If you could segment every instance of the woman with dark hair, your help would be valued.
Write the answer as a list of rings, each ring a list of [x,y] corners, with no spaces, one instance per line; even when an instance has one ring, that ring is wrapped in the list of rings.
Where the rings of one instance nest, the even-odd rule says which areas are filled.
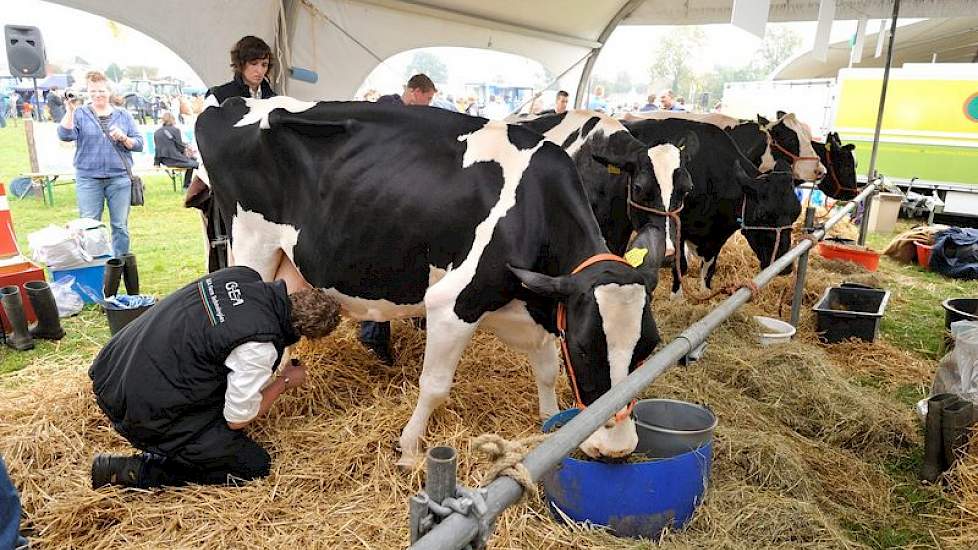
[[[183,187],[185,190],[189,187],[192,177],[192,168],[198,168],[198,162],[191,157],[192,152],[187,144],[183,142],[181,130],[175,126],[174,116],[169,112],[164,112],[162,119],[162,125],[154,134],[155,157],[154,164],[169,167],[186,168]]]
[[[235,72],[233,78],[230,82],[211,88],[206,95],[213,95],[219,104],[231,97],[240,97],[262,99],[277,95],[272,89],[266,75],[273,66],[271,48],[261,39],[254,36],[245,36],[236,43],[230,52],[231,66]]]

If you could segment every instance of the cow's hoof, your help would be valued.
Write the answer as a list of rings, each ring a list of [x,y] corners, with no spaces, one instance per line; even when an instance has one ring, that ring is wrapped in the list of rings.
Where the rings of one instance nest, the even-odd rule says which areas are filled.
[[[417,455],[415,454],[402,453],[401,455],[395,464],[399,470],[406,472],[412,472],[417,467],[418,463]]]

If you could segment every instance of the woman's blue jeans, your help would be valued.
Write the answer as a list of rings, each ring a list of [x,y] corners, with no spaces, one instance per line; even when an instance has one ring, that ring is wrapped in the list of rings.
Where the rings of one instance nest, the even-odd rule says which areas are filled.
[[[130,208],[131,194],[131,181],[127,175],[108,178],[98,178],[76,177],[76,194],[80,217],[101,220],[104,203],[108,203],[111,231],[113,252],[115,257],[120,257],[130,251],[130,237],[127,223]]]

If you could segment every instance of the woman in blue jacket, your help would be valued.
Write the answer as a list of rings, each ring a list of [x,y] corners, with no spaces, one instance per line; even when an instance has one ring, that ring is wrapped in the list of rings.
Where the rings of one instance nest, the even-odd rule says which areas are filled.
[[[90,104],[82,106],[73,101],[67,104],[67,111],[58,128],[59,138],[64,141],[76,141],[74,164],[76,171],[76,194],[80,217],[101,220],[104,204],[108,203],[114,255],[120,257],[129,252],[130,242],[128,227],[128,218],[131,196],[131,183],[125,167],[132,167],[132,151],[142,151],[144,143],[133,119],[127,111],[113,107],[109,100],[110,95],[107,78],[97,70],[86,75],[88,93],[91,100]]]

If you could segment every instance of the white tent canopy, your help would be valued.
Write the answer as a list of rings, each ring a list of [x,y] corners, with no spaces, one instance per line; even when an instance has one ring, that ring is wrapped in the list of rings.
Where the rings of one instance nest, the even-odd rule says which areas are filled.
[[[616,25],[668,25],[722,23],[730,22],[732,0],[536,0],[532,2],[508,0],[184,0],[52,0],[57,3],[107,17],[153,37],[184,59],[206,84],[213,85],[229,80],[228,52],[232,43],[248,33],[262,37],[275,48],[285,65],[318,71],[319,79],[316,85],[287,79],[278,87],[300,99],[349,99],[372,70],[383,60],[403,51],[424,47],[447,46],[481,48],[516,54],[539,61],[555,75],[575,66],[569,76],[578,80],[585,67],[584,58],[597,52]],[[901,17],[946,17],[973,14],[975,3],[971,0],[901,0]],[[820,0],[771,0],[770,21],[816,20]],[[892,9],[892,0],[837,0],[836,19],[863,17],[888,18]]]

